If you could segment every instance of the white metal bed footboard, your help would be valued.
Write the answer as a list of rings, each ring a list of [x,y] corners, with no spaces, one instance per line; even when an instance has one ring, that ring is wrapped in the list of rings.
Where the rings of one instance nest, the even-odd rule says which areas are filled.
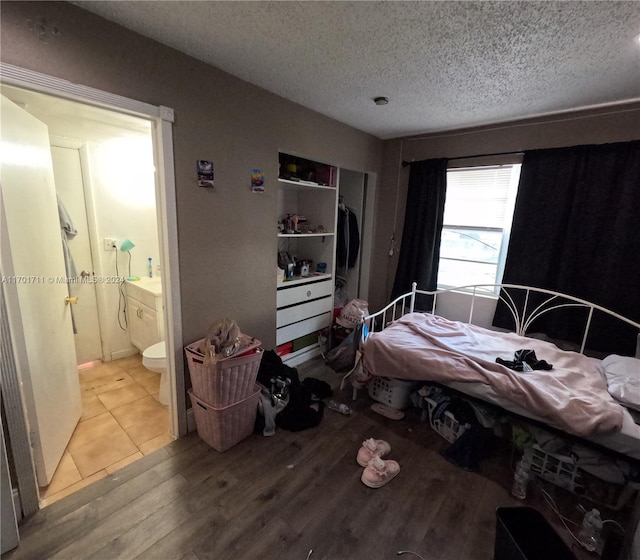
[[[582,308],[588,311],[579,352],[584,353],[594,310],[599,311],[633,327],[638,331],[637,340],[636,357],[640,357],[640,324],[613,311],[579,298],[550,290],[514,284],[478,284],[431,291],[418,289],[414,281],[411,291],[401,295],[377,312],[364,317],[364,321],[368,328],[369,332],[377,332],[383,330],[387,325],[406,314],[415,311],[416,295],[432,296],[433,300],[430,312],[435,314],[438,296],[446,293],[457,292],[464,292],[470,299],[468,318],[466,322],[471,324],[473,320],[476,297],[487,296],[497,297],[507,306],[514,320],[514,332],[522,336],[526,334],[533,321],[548,312],[562,308]],[[528,309],[529,297],[531,293],[549,296],[543,302],[538,304],[532,309]],[[516,303],[511,292],[524,292],[524,304],[520,308]]]

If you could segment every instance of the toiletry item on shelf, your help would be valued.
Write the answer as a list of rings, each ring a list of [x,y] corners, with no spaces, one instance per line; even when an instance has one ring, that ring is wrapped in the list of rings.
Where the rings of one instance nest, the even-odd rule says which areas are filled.
[[[153,277],[153,268],[152,259],[150,256],[148,259],[148,277],[151,278]]]

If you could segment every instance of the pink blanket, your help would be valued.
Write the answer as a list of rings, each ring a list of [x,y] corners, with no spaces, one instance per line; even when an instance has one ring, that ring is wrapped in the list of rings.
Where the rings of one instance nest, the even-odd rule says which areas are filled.
[[[578,353],[561,350],[551,343],[510,333],[502,333],[428,314],[412,313],[404,316],[381,332],[370,334],[363,346],[364,369],[373,375],[413,380],[442,382],[453,381],[489,384],[497,394],[570,433],[581,436],[621,429],[623,419],[623,408],[609,395],[600,360],[590,358]],[[545,360],[554,366],[550,371],[537,370],[529,373],[517,372],[495,362],[497,357],[513,361],[515,350],[533,348],[539,360]]]

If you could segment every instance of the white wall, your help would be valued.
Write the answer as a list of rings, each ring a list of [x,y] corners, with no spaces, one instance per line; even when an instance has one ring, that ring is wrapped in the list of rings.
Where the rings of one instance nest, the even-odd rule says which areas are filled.
[[[100,142],[89,142],[85,150],[88,194],[87,203],[90,223],[94,223],[96,238],[92,243],[95,275],[104,278],[116,276],[116,257],[120,276],[128,276],[129,255],[120,251],[105,251],[103,242],[104,238],[115,238],[119,247],[125,239],[131,240],[135,246],[131,251],[131,276],[147,276],[148,257],[152,258],[154,277],[160,264],[157,223],[152,141],[151,134],[123,133]],[[119,285],[115,283],[103,283],[97,285],[103,343],[109,357],[116,359],[132,351],[128,333],[118,326]]]

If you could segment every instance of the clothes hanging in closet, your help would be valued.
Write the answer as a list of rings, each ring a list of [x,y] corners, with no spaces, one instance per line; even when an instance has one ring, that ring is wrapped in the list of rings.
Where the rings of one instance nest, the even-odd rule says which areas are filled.
[[[351,268],[355,267],[359,251],[360,239],[357,219],[355,214],[351,209],[341,206],[338,211],[338,220],[337,241],[336,258],[337,266],[340,270],[346,267]]]

